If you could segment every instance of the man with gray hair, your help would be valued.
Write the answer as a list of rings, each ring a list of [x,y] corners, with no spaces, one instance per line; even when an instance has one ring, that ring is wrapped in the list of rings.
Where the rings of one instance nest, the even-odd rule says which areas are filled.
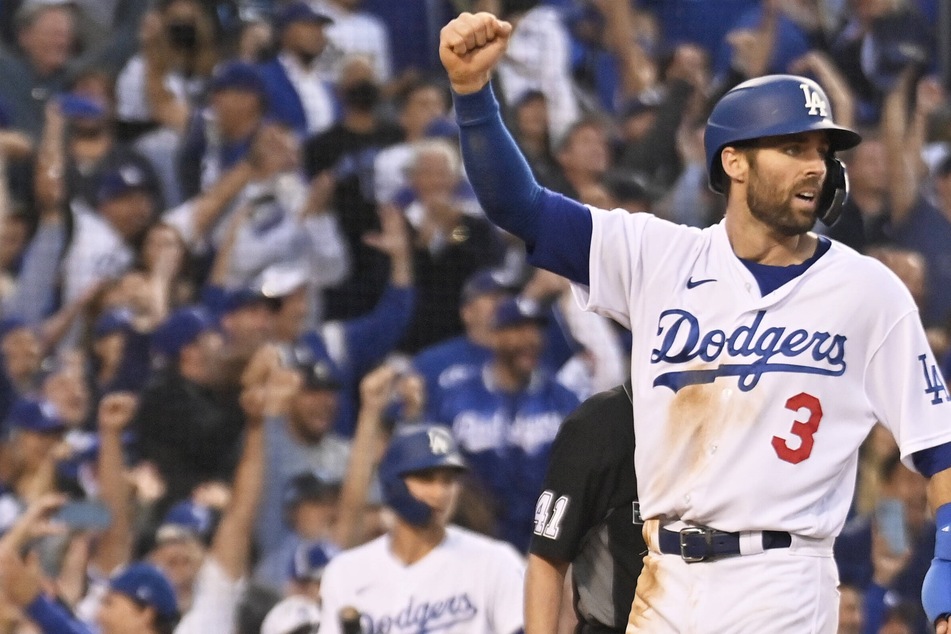
[[[67,79],[67,65],[74,51],[76,40],[75,32],[76,10],[72,4],[64,1],[54,1],[26,0],[16,12],[14,19],[16,50],[0,52],[0,82],[12,111],[13,127],[24,130],[35,139],[39,139],[43,126],[43,107],[48,99],[64,91]]]

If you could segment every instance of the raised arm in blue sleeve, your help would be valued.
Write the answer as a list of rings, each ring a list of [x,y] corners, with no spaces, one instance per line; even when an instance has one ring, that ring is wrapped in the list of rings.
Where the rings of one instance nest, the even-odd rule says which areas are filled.
[[[401,287],[388,285],[372,311],[361,316],[343,323],[347,358],[356,381],[394,349],[404,334],[413,316],[416,292],[414,287]]]
[[[486,214],[493,223],[525,241],[532,264],[552,271],[578,283],[587,284],[592,225],[590,211],[580,203],[541,187],[535,180],[530,168],[501,119],[499,106],[490,84],[479,91],[466,95],[453,94],[457,120],[460,127],[461,147],[467,175]]]
[[[41,593],[29,604],[25,608],[26,613],[39,627],[44,634],[92,634],[92,630],[73,616],[63,607]]]

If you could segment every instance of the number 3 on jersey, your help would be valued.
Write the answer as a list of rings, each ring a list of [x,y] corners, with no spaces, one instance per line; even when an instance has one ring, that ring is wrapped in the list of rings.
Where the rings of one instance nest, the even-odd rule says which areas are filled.
[[[814,444],[814,435],[818,430],[823,414],[820,402],[815,396],[802,392],[788,399],[785,404],[786,409],[796,412],[805,409],[808,413],[808,418],[805,422],[797,420],[793,423],[790,432],[801,439],[799,445],[795,450],[789,446],[787,439],[777,436],[772,437],[772,445],[778,457],[786,462],[797,464],[809,458]]]
[[[546,490],[541,493],[536,504],[534,520],[534,533],[541,536],[556,539],[560,531],[560,525],[569,500],[567,496],[559,496],[556,500],[552,491]]]

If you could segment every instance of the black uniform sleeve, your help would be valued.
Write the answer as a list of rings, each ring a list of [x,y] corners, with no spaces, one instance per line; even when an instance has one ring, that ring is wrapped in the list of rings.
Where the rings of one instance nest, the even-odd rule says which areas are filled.
[[[633,464],[634,442],[632,404],[621,386],[589,398],[567,417],[554,440],[543,491],[536,504],[534,529],[529,552],[549,559],[570,562],[575,558],[588,531],[602,522],[611,510],[625,504],[630,505],[636,498],[636,483]]]

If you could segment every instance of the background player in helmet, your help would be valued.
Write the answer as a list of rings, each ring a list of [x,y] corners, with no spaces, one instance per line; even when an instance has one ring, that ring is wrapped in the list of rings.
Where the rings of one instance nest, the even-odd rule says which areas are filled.
[[[386,534],[364,545],[337,555],[327,566],[322,581],[321,634],[340,632],[340,611],[350,606],[360,613],[363,633],[389,632],[393,634],[426,632],[511,634],[522,629],[522,600],[523,562],[511,546],[448,524],[459,494],[458,474],[466,467],[448,429],[433,425],[412,425],[395,432],[378,468],[385,504],[394,511],[393,524]]]
[[[858,447],[877,419],[897,438],[904,463],[930,477],[930,498],[938,520],[936,555],[922,594],[927,613],[946,630],[943,614],[951,610],[951,400],[928,345],[914,301],[898,280],[882,264],[811,232],[817,218],[832,220],[846,188],[833,155],[860,142],[858,135],[833,123],[826,93],[811,79],[782,75],[750,80],[729,91],[712,110],[705,140],[712,187],[728,197],[724,221],[703,231],[674,225],[647,214],[625,214],[585,206],[540,188],[504,127],[488,80],[506,45],[512,27],[489,14],[463,14],[442,29],[440,55],[452,85],[466,169],[484,210],[493,221],[526,241],[532,263],[570,278],[581,305],[630,326],[633,336],[631,363],[639,497],[648,547],[627,632],[834,632],[837,618],[837,573],[831,554],[832,540],[842,528],[854,487]]]

